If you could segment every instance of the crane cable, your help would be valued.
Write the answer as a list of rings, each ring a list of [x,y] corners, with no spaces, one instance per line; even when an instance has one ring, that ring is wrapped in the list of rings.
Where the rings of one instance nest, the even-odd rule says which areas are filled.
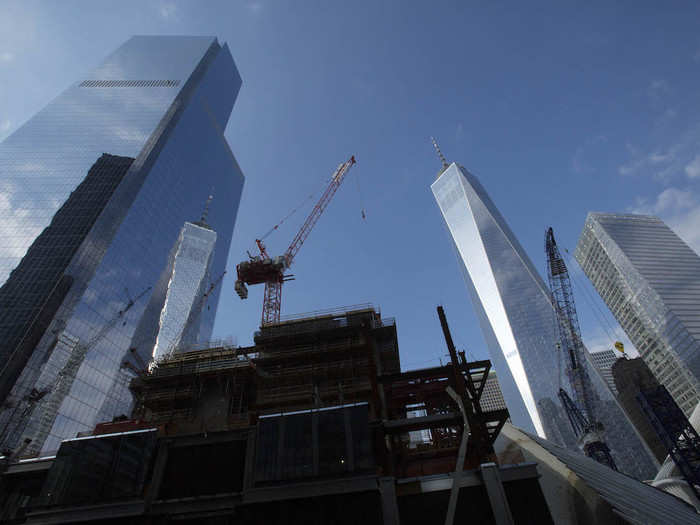
[[[259,239],[262,240],[266,239],[269,235],[275,231],[288,219],[293,215],[301,208],[319,192],[315,192],[306,197],[301,203],[294,208],[283,218],[274,226]]]
[[[357,171],[356,170],[355,174],[360,202],[361,208],[361,216],[363,220],[366,220],[366,214],[365,212],[364,201],[362,193],[360,186],[359,175]]]
[[[614,337],[615,329],[605,315],[604,311],[601,308],[595,301],[591,293],[583,283],[577,277],[570,273],[571,278],[575,281],[579,289],[583,290],[583,295],[599,324],[603,329],[610,341],[611,346],[618,340]],[[578,263],[566,248],[564,250],[568,256],[570,261],[574,261],[577,267],[580,267]]]
[[[300,209],[305,206],[307,202],[313,199],[320,193],[322,189],[326,188],[331,181],[332,181],[333,177],[328,177],[330,178],[325,179],[322,186],[318,189],[310,194],[305,198],[294,208],[274,226],[263,235],[260,239],[261,241],[265,239],[277,229]]]
[[[307,202],[313,199],[320,191],[320,189],[310,194],[305,198],[283,218],[260,238],[261,241],[264,240],[275,231],[301,208],[305,206]],[[356,179],[361,208],[361,215],[363,220],[366,220],[366,215],[363,196],[360,186],[359,176],[356,172]],[[332,179],[331,177],[324,182],[324,187],[328,185]]]

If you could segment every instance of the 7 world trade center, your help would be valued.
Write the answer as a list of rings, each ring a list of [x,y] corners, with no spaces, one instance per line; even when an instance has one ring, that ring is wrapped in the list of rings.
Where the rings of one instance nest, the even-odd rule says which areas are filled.
[[[212,37],[139,36],[129,39],[88,74],[78,80],[0,144],[0,188],[4,205],[0,210],[0,390],[0,429],[5,449],[32,438],[29,451],[55,451],[61,440],[93,428],[98,421],[130,412],[131,397],[124,379],[127,364],[138,365],[151,359],[162,316],[150,316],[152,326],[139,326],[139,333],[154,334],[150,338],[133,337],[148,303],[175,304],[179,288],[158,286],[184,226],[200,216],[211,193],[207,222],[217,245],[208,243],[200,257],[194,244],[188,248],[190,259],[202,260],[211,281],[224,272],[244,180],[243,174],[223,134],[242,82],[228,47]],[[197,335],[202,341],[210,338],[220,289],[214,289],[201,313]],[[203,271],[197,270],[198,278],[205,287]]]

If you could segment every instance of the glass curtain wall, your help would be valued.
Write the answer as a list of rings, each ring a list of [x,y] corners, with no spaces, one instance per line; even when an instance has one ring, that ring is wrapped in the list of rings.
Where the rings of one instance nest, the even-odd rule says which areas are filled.
[[[87,232],[80,232],[79,245],[57,280],[61,296],[34,345],[2,347],[0,358],[16,367],[3,367],[0,377],[4,403],[0,416],[3,446],[12,448],[23,438],[33,439],[28,452],[55,451],[61,440],[91,429],[99,418],[128,413],[132,398],[125,385],[115,385],[123,376],[126,361],[139,368],[150,359],[150,352],[129,350],[133,334],[184,223],[199,213],[213,187],[218,194],[209,211],[209,221],[218,233],[218,246],[211,259],[211,273],[218,276],[224,269],[243,184],[243,175],[223,135],[242,81],[226,44],[222,46],[212,37],[133,37],[84,78],[76,82],[0,145],[0,190],[4,203],[0,210],[0,279],[6,280],[32,244],[103,155],[133,159],[106,203],[93,200],[97,217]],[[205,339],[210,336],[220,290],[216,289],[208,300],[211,307],[202,313],[200,335]],[[23,304],[19,301],[2,311],[0,322],[9,322]],[[52,251],[61,254],[62,244],[57,241]]]

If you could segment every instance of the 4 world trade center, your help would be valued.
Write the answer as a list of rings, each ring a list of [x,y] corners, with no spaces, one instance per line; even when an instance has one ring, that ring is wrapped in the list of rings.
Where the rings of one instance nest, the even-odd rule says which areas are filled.
[[[0,209],[0,353],[0,430],[5,450],[31,439],[28,452],[55,451],[62,440],[93,428],[97,422],[130,412],[128,363],[138,367],[151,359],[155,340],[166,332],[167,315],[141,316],[149,304],[171,305],[177,302],[173,294],[194,292],[183,287],[162,286],[165,268],[179,268],[199,260],[212,279],[224,272],[244,178],[223,134],[242,82],[228,47],[212,37],[140,36],[131,38],[82,79],[72,85],[0,144],[0,179],[3,205]],[[220,289],[214,290],[197,321],[198,333],[188,337],[206,340],[210,338]],[[194,224],[212,193],[207,220],[213,235]],[[188,220],[203,240],[178,241]],[[172,260],[176,250],[190,262]],[[190,272],[203,279],[202,269]]]

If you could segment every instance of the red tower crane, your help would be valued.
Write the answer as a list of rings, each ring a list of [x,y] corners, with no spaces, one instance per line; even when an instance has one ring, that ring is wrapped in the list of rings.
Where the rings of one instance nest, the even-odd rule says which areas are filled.
[[[242,299],[246,299],[248,295],[247,285],[252,285],[265,283],[261,327],[280,322],[282,283],[290,278],[283,274],[291,265],[296,255],[344,179],[348,171],[356,162],[353,155],[351,158],[338,166],[331,179],[325,191],[308,216],[286,251],[283,255],[272,258],[268,255],[265,245],[260,238],[255,241],[260,252],[259,256],[249,256],[249,260],[237,264],[237,279],[235,285],[235,290]],[[271,231],[277,230],[278,224]]]

